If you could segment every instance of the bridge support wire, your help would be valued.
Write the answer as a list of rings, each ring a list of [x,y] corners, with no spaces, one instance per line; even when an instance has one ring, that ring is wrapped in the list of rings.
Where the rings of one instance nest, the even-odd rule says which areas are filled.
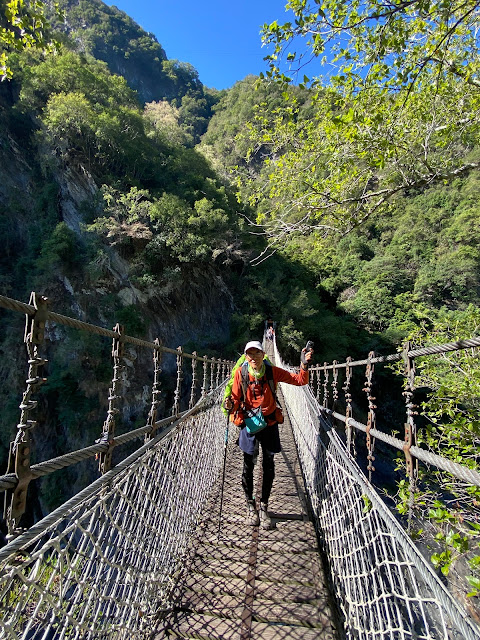
[[[169,596],[198,516],[222,468],[224,441],[224,418],[220,406],[224,385],[220,385],[177,421],[64,505],[0,550],[0,639],[16,640],[31,638],[126,639],[147,637],[153,619],[163,615],[169,606]]]
[[[346,639],[435,640],[479,640],[480,629],[461,607],[442,583],[405,531],[393,516],[362,472],[334,429],[330,427],[310,388],[281,384],[282,390],[292,425],[317,531],[329,559],[333,585],[339,607],[343,615]],[[282,361],[276,351],[276,361],[279,365]]]

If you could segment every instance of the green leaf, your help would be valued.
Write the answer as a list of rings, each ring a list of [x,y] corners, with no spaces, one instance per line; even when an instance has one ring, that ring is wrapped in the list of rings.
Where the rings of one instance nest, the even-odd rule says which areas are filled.
[[[471,586],[473,586],[476,590],[480,590],[480,578],[473,576],[467,576],[467,580]]]
[[[367,495],[363,495],[360,497],[362,497],[364,504],[363,510],[362,511],[363,513],[367,513],[372,509],[373,505],[371,500]]]

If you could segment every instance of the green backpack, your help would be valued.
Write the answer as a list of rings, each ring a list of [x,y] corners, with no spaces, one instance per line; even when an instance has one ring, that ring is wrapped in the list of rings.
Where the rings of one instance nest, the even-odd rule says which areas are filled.
[[[225,415],[229,414],[227,410],[224,406],[225,399],[229,397],[231,394],[235,373],[238,368],[244,363],[246,358],[245,354],[242,354],[235,364],[232,370],[230,378],[227,383],[226,386],[222,403],[222,410]],[[272,366],[272,363],[266,354],[263,359]]]

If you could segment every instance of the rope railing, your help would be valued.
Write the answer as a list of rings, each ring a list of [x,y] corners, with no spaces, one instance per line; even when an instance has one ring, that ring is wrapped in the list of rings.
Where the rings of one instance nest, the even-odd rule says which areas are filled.
[[[111,467],[113,450],[119,446],[143,436],[147,439],[153,438],[158,430],[185,415],[183,405],[192,408],[200,397],[205,398],[226,376],[234,362],[187,353],[180,347],[174,349],[163,346],[158,339],[152,342],[125,334],[122,326],[118,324],[111,330],[48,310],[48,300],[32,292],[29,305],[5,296],[0,296],[0,307],[27,315],[24,341],[27,349],[28,371],[25,390],[20,406],[20,417],[15,440],[11,444],[7,471],[0,479],[0,491],[8,491],[4,516],[7,522],[10,536],[15,536],[20,532],[19,524],[26,507],[27,490],[31,481],[92,457],[98,458],[100,473],[107,473]],[[37,425],[33,415],[37,404],[35,396],[41,386],[45,383],[44,366],[47,362],[40,352],[44,347],[47,321],[112,339],[113,376],[109,392],[107,417],[98,440],[94,444],[31,466],[32,446],[31,430]],[[145,426],[122,434],[116,434],[118,416],[124,397],[124,347],[125,343],[153,351],[152,382],[152,403]],[[177,370],[172,413],[170,418],[159,419],[157,413],[160,400],[160,359],[163,354],[175,354],[177,358]],[[210,377],[210,385],[199,389],[196,375],[191,376],[190,390],[184,390],[183,381],[186,377],[183,372],[185,358],[203,365],[205,378]]]
[[[408,349],[404,352],[386,355],[387,356],[375,356],[369,359],[365,359],[354,361],[348,361],[341,363],[336,362],[330,364],[320,365],[310,368],[314,371],[319,371],[346,368],[347,366],[351,367],[368,365],[369,361],[371,364],[400,361],[406,356],[412,358],[461,350],[480,346],[480,338],[473,338],[458,341],[414,349]]]
[[[480,347],[480,338],[471,338],[448,343],[413,349],[409,343],[405,344],[402,352],[377,357],[372,351],[369,358],[354,361],[350,358],[346,361],[314,366],[310,368],[310,384],[314,397],[323,407],[324,413],[345,424],[348,449],[354,451],[353,429],[366,433],[369,452],[369,469],[374,471],[372,449],[373,439],[381,441],[403,452],[405,456],[407,470],[412,484],[416,481],[418,460],[451,474],[461,480],[480,487],[480,473],[474,469],[417,446],[416,442],[417,430],[414,417],[418,415],[418,405],[414,403],[415,383],[415,358]],[[376,399],[371,395],[373,371],[373,365],[397,362],[403,360],[405,364],[405,389],[403,394],[405,399],[406,420],[402,426],[404,433],[403,441],[375,427],[375,412],[376,406],[372,401]],[[366,366],[366,381],[364,390],[369,392],[368,400],[369,405],[367,425],[353,418],[351,387],[352,372],[354,368]],[[345,369],[344,397],[345,415],[337,412],[339,402],[338,371]],[[329,379],[329,372],[333,372],[333,381]]]
[[[151,349],[164,353],[177,354],[177,349],[165,347],[161,343],[147,341],[133,336],[125,335],[120,336],[118,332],[111,330],[73,318],[47,310],[46,313],[46,319],[52,322],[98,335],[115,339],[118,338],[121,342]],[[20,312],[30,316],[35,316],[37,310],[34,305],[25,303],[0,295],[0,307],[10,310]],[[193,354],[183,352],[184,357],[207,363],[213,364],[215,360],[206,356],[200,356]]]
[[[434,466],[453,475],[457,478],[472,485],[480,486],[480,473],[476,470],[416,446],[412,446],[410,450],[412,455],[417,459],[423,462]],[[342,422],[347,426],[352,426],[356,429],[365,433],[367,432],[367,425],[357,421],[352,418],[347,418],[343,415],[326,408],[322,407],[323,415],[330,416]],[[371,436],[399,450],[403,451],[405,445],[404,441],[376,429],[371,429]]]
[[[210,392],[191,409],[76,496],[0,550],[0,638],[11,640],[54,637],[82,640],[147,638],[156,620],[171,608],[171,595],[177,573],[182,567],[190,536],[222,468],[225,439],[224,417],[220,409],[220,401],[223,396],[224,384]]]
[[[282,391],[292,426],[313,516],[318,535],[328,559],[333,587],[344,625],[346,640],[360,639],[365,640],[477,640],[480,636],[480,629],[438,577],[433,569],[368,480],[328,419],[333,414],[319,404],[310,387],[299,387],[281,384]],[[275,346],[276,364],[282,366],[281,359]],[[377,431],[372,427],[371,436],[377,437]],[[404,444],[399,439],[395,444]]]
[[[157,421],[158,381],[152,385],[152,407],[145,427],[120,435],[107,431],[110,439],[65,456],[106,453],[111,446],[128,438],[148,436],[143,446],[109,470],[82,491],[0,550],[0,639],[69,638],[80,640],[148,638],[156,621],[171,609],[174,584],[186,560],[189,538],[224,466],[225,420],[221,407],[225,382],[216,384],[229,370],[219,358],[217,370],[203,359],[203,375],[191,377],[203,380],[199,400],[184,397],[190,409],[178,412],[179,394],[174,395],[173,415]],[[334,590],[344,622],[346,640],[477,640],[480,630],[445,587],[372,486],[326,418],[342,415],[318,404],[310,388],[281,385],[297,445],[300,461],[319,538],[328,556]],[[349,417],[344,423],[377,439],[379,433],[372,413],[366,426]],[[67,461],[64,456],[28,467],[31,475]],[[181,383],[184,351],[177,347],[177,390]],[[374,411],[371,384],[364,386],[370,411]],[[113,352],[120,359],[122,351],[117,349],[120,331],[115,332]],[[36,326],[30,324],[28,334],[35,338]],[[392,446],[405,444],[392,435]],[[155,380],[160,372],[158,359],[155,363]],[[345,381],[344,390],[348,397],[350,382]],[[115,398],[109,408],[114,417]],[[331,378],[338,387],[340,382],[334,374]],[[0,480],[11,481],[11,473]],[[282,361],[276,351],[277,366]],[[412,456],[418,453],[412,444]]]
[[[39,478],[76,463],[96,456],[101,453],[106,452],[109,446],[107,443],[99,443],[37,464],[30,467],[32,479]],[[150,433],[151,429],[150,424],[140,428],[118,436],[114,440],[112,446],[116,446],[121,445]],[[0,490],[13,489],[17,483],[17,478],[15,474],[11,473],[6,475],[0,476]],[[158,421],[154,424],[157,430],[166,427],[176,419],[181,419],[187,412],[185,411],[177,416],[173,416]]]

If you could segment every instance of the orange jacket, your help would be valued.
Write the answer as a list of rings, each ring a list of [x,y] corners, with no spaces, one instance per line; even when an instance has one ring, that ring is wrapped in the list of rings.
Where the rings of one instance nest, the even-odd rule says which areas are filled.
[[[265,374],[256,384],[254,377],[249,373],[249,382],[246,393],[245,404],[247,408],[254,408],[261,406],[263,415],[269,415],[276,410],[276,403]],[[273,378],[276,387],[279,382],[283,382],[297,386],[302,386],[308,384],[309,377],[308,370],[300,369],[299,374],[293,374],[284,369],[273,366]],[[243,394],[241,375],[241,366],[235,372],[231,395],[234,406],[233,405],[233,412],[237,411],[244,399]]]

